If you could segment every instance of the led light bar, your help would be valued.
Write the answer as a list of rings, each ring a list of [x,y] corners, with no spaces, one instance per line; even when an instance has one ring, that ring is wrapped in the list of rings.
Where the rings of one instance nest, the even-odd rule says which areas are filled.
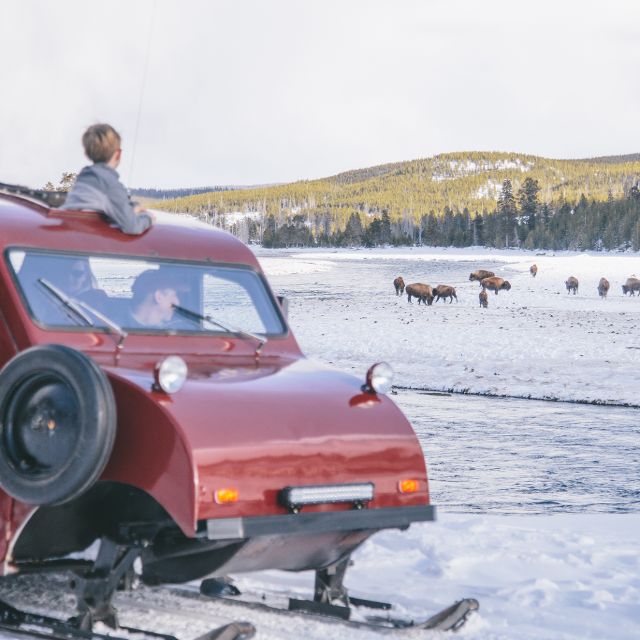
[[[287,487],[281,491],[280,497],[283,504],[288,507],[297,507],[314,504],[333,503],[361,503],[373,500],[374,494],[374,485],[371,483],[362,483],[360,484],[347,484],[319,485],[296,487]]]

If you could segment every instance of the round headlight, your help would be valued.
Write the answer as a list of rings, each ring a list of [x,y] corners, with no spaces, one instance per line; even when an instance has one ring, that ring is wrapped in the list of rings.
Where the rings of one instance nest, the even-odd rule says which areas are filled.
[[[163,391],[168,394],[177,392],[182,386],[186,380],[188,368],[185,362],[180,356],[168,356],[156,365],[155,376],[157,386]]]
[[[391,390],[394,374],[394,372],[391,366],[385,362],[375,363],[367,372],[366,381],[366,386],[368,389],[377,393],[386,393]]]

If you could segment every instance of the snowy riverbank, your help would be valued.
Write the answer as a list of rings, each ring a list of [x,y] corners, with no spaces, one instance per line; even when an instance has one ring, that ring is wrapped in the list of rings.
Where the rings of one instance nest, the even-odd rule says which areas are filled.
[[[260,250],[256,252],[276,291],[290,296],[290,321],[303,350],[311,356],[347,370],[357,370],[377,360],[388,360],[397,371],[396,384],[405,387],[499,395],[620,404],[640,406],[640,299],[622,295],[621,286],[631,274],[640,273],[639,254],[546,254],[506,251],[406,248],[396,249],[302,251]],[[459,302],[451,304],[439,302],[430,307],[407,302],[406,296],[395,296],[391,281],[400,274],[406,282],[455,285]],[[489,295],[489,309],[478,308],[478,283],[468,281],[469,272],[483,267],[510,281],[512,290]],[[599,298],[596,288],[601,276],[609,279],[612,287],[606,301]],[[580,280],[578,295],[568,295],[563,282],[572,274]],[[531,278],[528,267],[534,262],[539,266],[537,278]]]
[[[640,489],[637,409],[567,405],[458,396],[446,398],[402,391],[393,397],[414,425],[427,456],[432,498],[438,509],[437,522],[412,526],[407,532],[382,531],[356,551],[346,582],[351,594],[398,603],[397,613],[421,620],[464,596],[479,599],[480,610],[472,614],[458,636],[470,640],[634,640],[640,636]],[[399,385],[438,389],[468,389],[475,392],[638,404],[640,298],[623,298],[619,287],[630,273],[640,273],[640,255],[576,255],[538,256],[516,252],[390,249],[351,251],[257,251],[274,290],[290,297],[290,322],[305,354],[362,376],[371,363],[384,358],[394,365]],[[369,630],[354,631],[323,620],[278,615],[159,590],[143,589],[117,594],[116,603],[123,623],[173,634],[188,640],[232,619],[250,620],[258,629],[257,640],[369,640],[388,636]],[[74,613],[65,580],[27,576],[3,584],[0,596],[21,607],[62,616]],[[460,302],[424,307],[395,296],[391,282],[400,273],[407,280],[456,285]],[[314,575],[271,571],[235,577],[241,589],[269,588],[309,598]],[[484,266],[511,280],[512,290],[491,296],[488,311],[477,308],[478,284],[468,281],[469,272]],[[608,300],[599,300],[595,288],[602,274],[612,282]],[[579,295],[568,297],[563,282],[570,274],[580,278]],[[407,631],[405,638],[452,638],[451,634]],[[535,280],[529,276],[528,267],[535,260],[540,270]]]
[[[391,249],[385,250],[257,251],[275,291],[290,296],[290,320],[302,348],[310,356],[360,375],[372,361],[388,360],[397,371],[396,384],[420,388],[467,390],[478,393],[637,405],[640,382],[640,299],[622,296],[621,285],[629,275],[640,272],[640,256],[633,254],[535,254],[511,251],[423,249]],[[453,515],[441,502],[438,522],[413,527],[407,532],[382,532],[360,549],[347,584],[357,593],[398,602],[405,612],[417,618],[462,597],[478,597],[481,607],[459,634],[472,640],[506,639],[529,640],[636,639],[640,634],[640,514],[594,513],[539,515]],[[393,294],[392,279],[401,274],[407,282],[456,285],[459,303],[419,306]],[[484,267],[511,281],[513,289],[490,297],[488,310],[478,308],[478,283],[467,281],[470,271]],[[632,461],[622,482],[632,504],[640,489],[637,462]],[[558,425],[557,445],[537,452],[542,464],[547,456],[573,455],[563,443],[567,425]],[[250,581],[279,580],[288,585],[304,580],[309,591],[311,576],[251,576]],[[612,283],[608,299],[601,301],[595,288],[603,275]],[[441,477],[437,460],[430,459],[433,487],[456,479]],[[572,274],[581,281],[577,296],[568,295],[563,282]],[[572,426],[578,447],[580,429],[590,429],[589,419],[580,415]],[[423,422],[429,422],[428,408],[404,406]],[[303,631],[306,638],[326,637],[321,626],[312,625]],[[466,420],[468,399],[460,397],[460,425]],[[300,636],[283,631],[259,637],[289,638]],[[540,268],[534,280],[528,273],[533,261]],[[483,477],[481,457],[471,472]],[[512,482],[527,483],[524,468]],[[545,428],[552,432],[555,426],[551,414]],[[497,421],[502,405],[495,404]],[[490,470],[498,478],[500,469]]]

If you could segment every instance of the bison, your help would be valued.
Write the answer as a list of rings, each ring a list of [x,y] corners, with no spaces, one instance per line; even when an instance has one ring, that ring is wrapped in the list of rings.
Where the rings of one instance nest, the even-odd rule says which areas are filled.
[[[395,288],[396,294],[397,295],[402,295],[404,291],[405,287],[405,284],[403,279],[400,275],[394,279],[393,284]]]
[[[469,277],[469,281],[477,280],[479,282],[485,278],[495,276],[495,273],[491,271],[479,269],[471,273]]]
[[[449,298],[451,304],[454,297],[458,303],[458,301],[455,288],[451,286],[445,285],[439,285],[433,289],[433,293],[436,302],[441,299]]]
[[[494,291],[497,296],[499,290],[503,289],[506,290],[510,290],[511,288],[510,282],[499,277],[494,276],[483,279],[480,284],[483,290],[489,289]]]
[[[480,307],[483,308],[487,308],[488,306],[488,295],[485,289],[484,289],[480,291],[479,295],[479,299]]]
[[[537,265],[536,264],[532,264],[529,270],[532,277],[536,277],[538,269]]]
[[[608,280],[604,277],[602,277],[599,282],[597,289],[600,297],[605,299],[610,288],[610,284]]]
[[[573,292],[574,296],[576,294],[579,286],[579,283],[577,278],[573,276],[571,276],[565,281],[565,285],[567,289],[568,294],[569,293]]]
[[[634,276],[632,276],[627,279],[625,284],[622,287],[623,295],[628,293],[632,296],[634,296],[637,291],[640,295],[640,279]]]
[[[411,297],[416,297],[418,300],[418,304],[422,303],[431,306],[434,298],[434,293],[431,286],[423,283],[412,283],[414,284],[407,285],[405,290],[408,297],[408,302],[411,302]]]

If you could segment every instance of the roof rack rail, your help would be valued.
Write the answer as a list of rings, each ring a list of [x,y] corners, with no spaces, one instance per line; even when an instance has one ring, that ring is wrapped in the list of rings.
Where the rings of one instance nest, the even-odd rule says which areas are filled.
[[[67,192],[55,191],[50,191],[39,189],[33,189],[24,186],[8,184],[0,182],[0,190],[11,194],[20,195],[32,198],[42,202],[53,208],[58,208],[66,201]]]

